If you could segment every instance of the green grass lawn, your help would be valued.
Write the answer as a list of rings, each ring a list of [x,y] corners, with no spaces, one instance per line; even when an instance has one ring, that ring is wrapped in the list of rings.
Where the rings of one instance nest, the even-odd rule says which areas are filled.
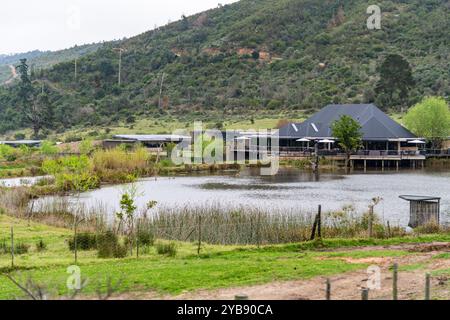
[[[178,251],[175,257],[160,256],[152,246],[140,258],[130,257],[123,259],[98,259],[95,251],[79,252],[78,264],[83,278],[90,280],[83,294],[95,294],[99,286],[104,286],[108,277],[114,282],[121,280],[120,292],[151,290],[161,294],[179,294],[183,292],[196,290],[232,287],[286,280],[305,279],[317,276],[333,275],[368,267],[364,264],[348,262],[341,258],[395,257],[410,254],[404,251],[395,250],[333,251],[317,251],[317,243],[309,243],[269,246],[258,248],[250,246],[244,247],[203,245],[201,255],[196,254],[196,243],[178,243]],[[51,227],[12,218],[5,215],[0,215],[0,240],[9,238],[11,226],[14,226],[15,242],[30,245],[28,254],[16,256],[15,264],[19,269],[11,273],[17,278],[25,281],[28,277],[53,289],[60,295],[68,294],[66,287],[67,267],[74,264],[73,254],[68,248],[67,241],[72,234],[70,230]],[[446,239],[450,241],[450,236],[427,236],[423,237],[382,240],[325,240],[321,245],[329,248],[346,247],[374,244],[384,245],[406,242],[423,242]],[[0,299],[8,299],[20,295],[20,291],[5,276],[0,276]],[[0,254],[0,271],[5,272],[9,271],[11,260],[9,254]],[[44,252],[37,252],[36,243],[42,239],[48,246]]]

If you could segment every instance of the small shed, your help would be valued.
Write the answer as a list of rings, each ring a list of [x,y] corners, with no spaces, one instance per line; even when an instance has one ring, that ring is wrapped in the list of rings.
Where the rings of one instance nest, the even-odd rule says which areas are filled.
[[[38,140],[18,140],[14,141],[0,141],[0,144],[8,145],[15,148],[22,146],[22,145],[30,147],[38,147],[40,146],[42,141]]]
[[[437,197],[429,196],[404,195],[399,198],[410,202],[410,220],[409,225],[412,229],[426,224],[432,222],[439,224],[440,222],[440,204],[441,198]]]

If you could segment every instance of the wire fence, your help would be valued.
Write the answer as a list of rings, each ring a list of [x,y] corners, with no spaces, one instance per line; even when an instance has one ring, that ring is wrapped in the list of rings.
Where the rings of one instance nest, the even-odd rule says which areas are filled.
[[[205,244],[214,245],[245,245],[259,246],[305,242],[316,239],[337,238],[368,238],[388,238],[406,235],[402,227],[383,223],[372,214],[357,216],[340,213],[322,213],[320,205],[317,214],[299,216],[288,212],[275,214],[262,211],[229,211],[216,208],[206,212],[202,209],[169,209],[147,216],[130,216],[109,224],[106,219],[88,214],[63,215],[63,222],[69,223],[72,234],[66,238],[67,248],[73,255],[75,265],[82,256],[81,252],[90,251],[97,251],[98,258],[123,258],[133,256],[138,257],[149,252],[153,246],[159,254],[176,255],[178,242],[186,242],[196,244],[197,254],[201,254]],[[15,267],[15,256],[27,253],[31,246],[35,244],[37,252],[46,249],[46,241],[40,240],[33,244],[15,241],[14,230],[12,226],[9,235],[0,235],[0,254],[11,256],[11,268]]]

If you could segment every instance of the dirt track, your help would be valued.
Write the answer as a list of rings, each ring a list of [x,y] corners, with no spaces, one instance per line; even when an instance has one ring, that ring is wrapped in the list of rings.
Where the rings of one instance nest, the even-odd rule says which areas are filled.
[[[383,257],[359,259],[345,258],[332,258],[336,259],[342,259],[350,263],[361,263],[375,265],[381,267],[381,289],[370,291],[370,299],[386,300],[392,298],[392,273],[390,269],[393,263],[398,263],[400,267],[398,285],[398,297],[403,300],[424,299],[425,273],[450,268],[450,259],[438,259],[432,258],[439,254],[450,252],[450,243],[436,243],[420,245],[406,245],[386,247],[370,247],[354,249],[354,251],[369,250],[407,250],[413,254],[395,258]],[[117,299],[173,299],[228,300],[233,299],[236,294],[244,294],[255,300],[320,300],[325,299],[325,277],[318,277],[308,280],[277,282],[253,286],[213,290],[202,290],[177,296],[159,296],[154,293],[132,293],[121,295]],[[339,300],[361,300],[361,289],[366,286],[368,277],[365,269],[360,271],[341,274],[330,277],[332,290],[332,299]],[[432,277],[432,298],[450,299],[450,288],[445,277]]]
[[[4,82],[5,85],[11,84],[18,76],[16,69],[13,65],[9,65],[9,67],[11,71],[11,76],[12,74],[11,78]]]

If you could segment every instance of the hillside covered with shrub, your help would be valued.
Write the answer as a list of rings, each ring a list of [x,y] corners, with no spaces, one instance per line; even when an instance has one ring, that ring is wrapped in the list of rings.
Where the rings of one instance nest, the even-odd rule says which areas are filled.
[[[123,41],[105,44],[94,52],[78,59],[78,78],[74,79],[74,61],[59,63],[33,76],[33,85],[48,94],[53,114],[52,130],[61,132],[73,126],[109,126],[121,120],[132,123],[138,118],[157,118],[172,117],[185,120],[224,120],[237,117],[250,119],[264,115],[275,116],[283,111],[296,112],[314,111],[329,103],[356,103],[375,102],[385,109],[398,110],[402,104],[396,96],[388,98],[375,90],[379,77],[379,68],[388,54],[401,54],[411,65],[414,83],[409,92],[405,106],[410,106],[426,95],[450,96],[450,0],[378,0],[382,13],[382,30],[368,30],[366,23],[368,2],[361,0],[242,0],[234,4],[223,6],[189,17],[183,17],[178,21]],[[0,89],[0,132],[26,126],[26,122],[20,110],[16,87]],[[119,54],[117,48],[123,48],[121,86],[118,85]]]
[[[96,51],[103,44],[99,43],[92,44],[88,44],[74,47],[67,49],[55,51],[44,51],[36,50],[24,53],[5,55],[0,55],[0,85],[12,77],[9,65],[16,66],[21,59],[27,59],[27,62],[34,73],[42,69],[49,68],[54,65],[63,62],[72,61],[76,58],[79,58],[85,55]]]

